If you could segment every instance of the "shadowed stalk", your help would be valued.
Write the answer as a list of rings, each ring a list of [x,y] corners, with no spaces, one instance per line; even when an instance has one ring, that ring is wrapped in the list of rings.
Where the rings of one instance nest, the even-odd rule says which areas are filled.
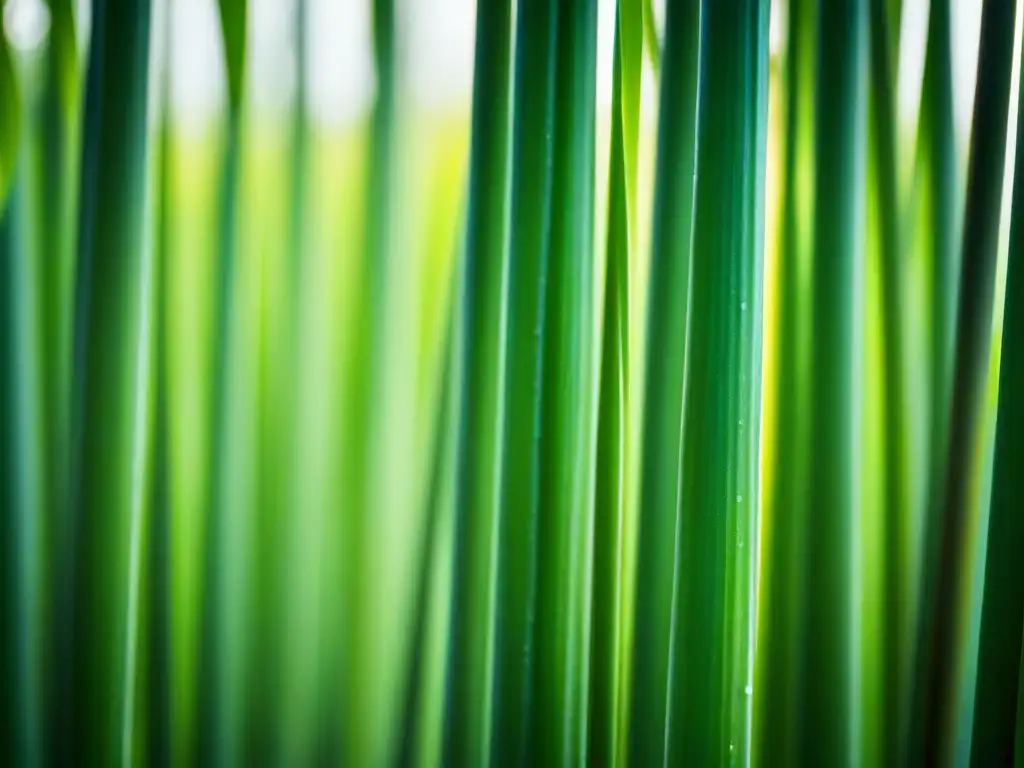
[[[155,263],[153,355],[154,365],[153,384],[152,471],[149,493],[149,564],[147,606],[148,613],[147,738],[147,764],[154,766],[170,766],[172,762],[171,692],[172,688],[171,635],[172,630],[171,519],[173,504],[171,489],[171,451],[170,416],[171,384],[169,365],[171,317],[169,309],[174,220],[171,196],[174,140],[171,111],[171,65],[172,35],[170,21],[165,17],[159,111],[155,165],[158,176],[154,229],[154,259]]]
[[[687,322],[690,297],[690,264],[696,161],[696,133],[701,3],[695,0],[668,3],[661,86],[650,276],[647,317],[638,530],[627,745],[630,765],[660,765],[664,759],[668,673],[682,429],[683,378],[687,355]]]
[[[551,245],[553,139],[557,41],[558,3],[541,0],[522,0],[517,10],[511,201],[512,228],[509,235],[508,316],[505,340],[507,363],[503,400],[504,418],[495,618],[494,705],[491,740],[491,760],[500,765],[533,764],[543,748],[531,726],[534,708],[539,703],[534,684],[535,676],[540,490],[540,449],[546,322],[546,293]]]
[[[613,64],[611,140],[609,161],[605,279],[597,441],[597,465],[595,504],[593,524],[593,573],[592,577],[587,759],[592,765],[609,766],[615,764],[619,754],[620,730],[623,588],[623,526],[625,510],[626,445],[628,404],[628,365],[629,331],[628,286],[629,259],[622,121],[616,118],[621,109],[621,79],[619,35],[616,30]]]
[[[23,368],[19,338],[22,326],[18,299],[25,294],[19,279],[19,264],[24,263],[19,220],[19,189],[15,180],[18,155],[20,151],[21,113],[20,97],[12,53],[7,42],[4,27],[0,23],[0,638],[0,679],[7,681],[0,690],[0,760],[13,765],[29,760],[29,750],[26,702],[27,682],[22,674],[28,638],[22,628],[27,628],[26,615],[22,532],[27,510],[24,505],[22,426],[18,418],[23,378],[16,373]],[[0,1],[0,21],[4,4]]]
[[[963,646],[960,640],[966,606],[962,597],[968,555],[965,545],[970,510],[974,504],[972,478],[988,374],[1000,208],[1009,104],[1015,10],[1015,0],[986,0],[983,9],[962,246],[962,265],[957,322],[947,464],[940,507],[938,546],[933,562],[924,562],[926,590],[922,606],[921,637],[918,648],[921,667],[915,686],[914,722],[911,733],[911,759],[931,764],[948,759],[951,754],[957,704],[958,652]]]
[[[437,399],[438,406],[433,433],[424,526],[420,537],[413,604],[414,613],[410,627],[409,654],[404,682],[400,734],[401,744],[395,765],[406,768],[416,765],[416,745],[424,725],[422,692],[427,683],[428,650],[432,579],[440,546],[439,533],[445,513],[445,485],[453,466],[455,432],[452,428],[456,393],[455,368],[454,312],[450,310],[444,334],[442,373]]]
[[[951,12],[949,0],[932,0],[931,4],[919,128],[919,161],[925,182],[923,193],[926,201],[928,224],[924,229],[929,235],[926,241],[931,263],[931,347],[930,394],[931,400],[929,474],[928,495],[930,503],[926,512],[925,531],[939,530],[933,518],[945,473],[944,469],[948,451],[947,426],[952,381],[954,337],[960,256],[956,237],[960,215],[958,200],[953,106]]]
[[[788,7],[788,41],[784,66],[785,102],[781,211],[779,220],[776,292],[777,315],[775,337],[777,364],[775,391],[776,432],[774,436],[773,491],[767,506],[770,531],[765,538],[759,622],[761,626],[760,674],[757,683],[757,705],[755,759],[762,765],[798,765],[801,735],[804,594],[803,565],[805,541],[809,422],[805,408],[808,386],[805,340],[809,331],[807,293],[801,289],[801,262],[810,254],[810,227],[804,223],[813,209],[813,150],[817,0],[791,0]]]
[[[865,95],[866,4],[861,0],[833,0],[819,6],[816,107],[814,257],[812,283],[810,479],[805,572],[807,594],[805,698],[802,703],[805,713],[801,758],[808,765],[840,765],[854,753],[855,681],[853,659],[855,630],[854,575],[857,431],[855,425],[855,372],[857,364],[858,286],[863,265],[862,218],[864,144],[861,117]]]
[[[580,632],[587,597],[583,595],[588,541],[584,533],[588,477],[587,423],[593,406],[587,394],[590,383],[594,269],[595,93],[596,88],[597,8],[596,0],[559,0],[554,123],[554,151],[551,191],[550,252],[546,306],[539,457],[538,552],[536,623],[536,658],[532,683],[537,703],[531,709],[529,727],[536,741],[536,759],[549,764],[582,760],[581,728],[585,720],[585,702],[577,701],[583,653]]]
[[[506,263],[510,90],[511,1],[495,0],[481,4],[477,8],[468,215],[458,314],[462,355],[455,499],[453,585],[451,599],[450,636],[446,671],[442,763],[458,766],[486,766],[490,713],[489,647],[493,617],[491,593],[502,423],[500,397],[503,387],[504,286]]]
[[[763,79],[767,77],[767,1],[745,0],[728,4],[705,3],[701,16],[700,92],[702,99],[698,117],[698,146],[686,370],[679,510],[676,532],[676,563],[669,681],[666,764],[689,760],[706,765],[748,760],[749,696],[753,693],[749,654],[752,632],[753,559],[758,501],[757,463],[751,459],[758,454],[760,371],[755,364],[761,337],[760,285],[762,266],[760,184],[763,180],[766,105]]]
[[[18,154],[6,199],[0,199],[0,400],[0,590],[0,673],[4,682],[0,694],[0,760],[12,765],[41,766],[45,757],[42,675],[44,671],[41,643],[43,629],[42,554],[43,515],[39,436],[41,410],[37,395],[39,368],[35,296],[39,278],[35,262],[29,257],[26,169],[28,159],[25,143],[16,142],[4,148]],[[1,38],[0,56],[6,56]]]
[[[72,657],[61,684],[65,696],[70,696],[71,732],[60,738],[76,761],[105,765],[132,762],[135,742],[132,703],[136,680],[135,656],[140,582],[139,561],[143,528],[143,469],[148,421],[152,262],[143,237],[147,192],[147,111],[149,76],[151,3],[147,0],[101,0],[94,4],[83,132],[75,320],[70,507],[73,548]]]
[[[989,511],[982,608],[971,754],[972,765],[1010,765],[1021,760],[1024,744],[1015,738],[1015,719],[1024,641],[1024,581],[1021,577],[1020,558],[1024,550],[1024,516],[1020,512],[1024,495],[1024,110],[1017,116],[1017,153],[1015,158],[1011,223],[999,382],[999,399],[991,498]]]
[[[343,709],[346,719],[344,740],[345,762],[373,764],[393,757],[382,733],[382,714],[392,683],[373,670],[387,657],[379,648],[387,621],[372,605],[380,590],[380,570],[373,553],[380,552],[379,540],[383,517],[395,514],[396,510],[374,506],[379,499],[375,469],[387,454],[384,413],[395,404],[386,380],[390,373],[385,345],[394,337],[389,326],[394,296],[391,274],[404,266],[397,246],[396,212],[397,110],[396,15],[395,0],[372,0],[371,7],[373,54],[377,88],[370,119],[365,183],[366,217],[357,306],[354,316],[347,410],[350,426],[346,450],[348,458],[344,523],[347,539],[344,549],[346,589],[344,615],[349,627],[345,646]]]
[[[13,179],[18,156],[22,121],[21,101],[16,78],[13,56],[6,37],[4,26],[0,24],[0,207],[4,202]],[[2,14],[7,0],[0,3],[0,14]]]
[[[43,645],[48,664],[46,715],[53,735],[61,731],[60,720],[66,716],[65,698],[60,687],[60,659],[69,657],[67,619],[58,607],[66,602],[73,578],[69,570],[70,526],[67,496],[69,477],[69,417],[72,355],[76,196],[79,181],[77,149],[80,137],[80,65],[72,0],[48,0],[51,25],[43,65],[42,90],[35,127],[42,139],[38,162],[39,183],[35,200],[35,223],[39,265],[40,371],[43,464],[42,487],[43,561],[46,572],[41,588],[52,596],[45,610]],[[56,751],[57,745],[52,739],[47,748]]]
[[[247,9],[247,0],[220,0],[219,7],[228,85],[228,100],[220,169],[213,315],[208,485],[203,560],[199,662],[198,666],[197,757],[200,762],[233,765],[242,759],[243,702],[242,681],[248,653],[240,629],[245,581],[243,555],[247,530],[237,498],[235,471],[243,448],[232,438],[240,392],[237,355],[243,336],[239,298],[238,208],[243,126]]]
[[[878,209],[882,274],[882,342],[884,350],[884,478],[885,602],[883,624],[883,661],[886,713],[883,717],[885,753],[894,764],[900,759],[899,739],[903,731],[906,676],[904,660],[906,649],[905,634],[908,603],[905,562],[905,511],[909,508],[907,447],[908,433],[908,406],[905,375],[906,369],[903,313],[905,265],[901,240],[900,204],[898,182],[895,56],[891,48],[893,37],[885,0],[870,0],[870,49],[871,143],[877,188],[872,198]]]
[[[61,536],[66,536],[66,521],[60,514],[66,507],[68,415],[69,369],[71,354],[73,273],[74,269],[75,199],[77,177],[76,144],[79,138],[79,66],[73,4],[72,0],[48,0],[51,23],[45,58],[38,129],[43,136],[36,226],[41,265],[40,308],[42,364],[41,381],[45,403],[43,433],[45,461],[44,506],[47,510],[48,550],[52,555]]]
[[[920,581],[916,586],[914,613],[915,618],[913,644],[915,664],[912,670],[915,682],[922,676],[925,660],[919,645],[924,637],[923,625],[928,597],[933,592],[941,529],[940,506],[949,449],[948,440],[949,414],[952,391],[953,358],[960,259],[957,237],[960,215],[957,163],[953,117],[953,88],[951,10],[949,0],[932,0],[931,4],[920,116],[917,163],[921,186],[924,244],[930,264],[930,367],[928,376],[930,401],[927,466],[928,471],[920,550],[915,560]]]

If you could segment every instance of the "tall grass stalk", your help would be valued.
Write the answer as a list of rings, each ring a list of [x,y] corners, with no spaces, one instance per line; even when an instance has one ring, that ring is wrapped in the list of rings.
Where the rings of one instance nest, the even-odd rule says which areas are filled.
[[[803,578],[806,540],[809,418],[802,407],[809,386],[806,344],[810,315],[809,295],[802,288],[803,265],[809,260],[812,232],[807,220],[813,216],[813,164],[815,114],[817,3],[813,0],[792,0],[788,7],[788,28],[784,70],[785,95],[781,195],[777,248],[775,346],[776,362],[775,399],[776,432],[773,439],[771,471],[772,495],[767,499],[759,612],[761,630],[757,678],[754,757],[761,764],[792,764],[799,761],[802,723],[805,591]]]
[[[107,764],[132,762],[135,742],[131,703],[136,682],[135,649],[138,626],[139,557],[144,521],[144,465],[148,423],[152,256],[143,236],[147,210],[147,118],[151,29],[149,0],[101,0],[95,4],[88,69],[83,136],[75,316],[74,386],[72,404],[72,481],[70,493],[73,559],[71,662],[60,685],[70,695],[71,731],[60,738],[75,760]]]
[[[542,747],[531,727],[535,697],[535,672],[540,505],[540,444],[546,323],[546,295],[551,246],[553,140],[556,84],[558,4],[540,0],[524,0],[517,8],[511,202],[512,227],[509,234],[508,319],[506,334],[507,366],[504,385],[501,495],[499,516],[495,633],[494,702],[491,753],[494,762],[532,762]]]
[[[855,532],[855,462],[857,440],[854,379],[857,366],[858,285],[861,279],[863,245],[859,236],[863,178],[864,145],[860,106],[865,102],[866,6],[862,0],[840,0],[819,6],[816,103],[814,257],[812,271],[810,478],[805,571],[807,595],[805,688],[802,757],[809,764],[838,764],[854,753],[854,713],[857,694],[852,663],[855,632],[854,574]]]
[[[1015,714],[1021,671],[1021,658],[1024,651],[1024,580],[1020,579],[1019,557],[1024,548],[1024,519],[1019,510],[1024,495],[1024,358],[1020,352],[1024,347],[1024,112],[1018,112],[1016,133],[1018,150],[1015,158],[1011,226],[1003,326],[1003,353],[1000,366],[998,415],[984,576],[984,586],[971,755],[972,765],[1011,764],[1021,760],[1024,747],[1015,733]]]
[[[962,597],[967,571],[966,529],[972,503],[972,470],[976,453],[988,373],[1000,207],[1007,129],[1016,2],[1012,0],[986,0],[983,10],[962,243],[962,266],[957,321],[947,464],[940,507],[938,546],[933,560],[924,562],[926,584],[934,585],[923,594],[921,637],[917,651],[922,668],[915,683],[915,704],[911,735],[911,756],[931,763],[947,759],[952,754],[957,695],[956,655],[962,647],[961,637],[965,607]]]
[[[885,578],[884,638],[883,643],[886,714],[883,718],[885,730],[885,750],[890,760],[899,760],[906,681],[904,658],[907,608],[905,512],[909,508],[907,446],[909,436],[904,327],[904,275],[905,269],[898,176],[898,145],[895,90],[896,82],[890,10],[884,0],[870,0],[870,59],[871,133],[876,190],[872,198],[877,206],[882,272],[882,312],[885,382],[884,388],[885,498],[884,506]]]
[[[216,265],[214,275],[209,427],[210,465],[208,469],[201,601],[196,760],[234,764],[243,759],[244,695],[242,688],[249,650],[243,642],[242,615],[246,580],[244,556],[249,530],[241,504],[238,467],[245,455],[239,440],[232,439],[238,425],[241,394],[239,351],[244,336],[239,298],[238,208],[244,113],[248,5],[247,0],[220,0],[219,7],[228,91],[219,184]]]
[[[755,368],[755,351],[760,345],[760,286],[762,259],[759,195],[765,140],[766,101],[762,100],[767,69],[767,4],[752,0],[729,5],[712,3],[703,6],[701,20],[700,94],[716,94],[701,103],[698,121],[698,150],[684,407],[679,519],[676,530],[676,580],[674,594],[666,760],[671,763],[688,758],[707,764],[747,759],[751,674],[749,656],[752,633],[753,558],[758,502],[757,456],[759,443],[758,405],[760,372]]]
[[[0,671],[6,681],[0,700],[0,758],[16,765],[39,766],[46,757],[43,726],[43,625],[42,512],[39,432],[42,412],[37,398],[39,367],[36,344],[38,272],[36,263],[23,257],[28,243],[27,143],[16,140],[6,148],[16,155],[8,195],[0,203],[0,299],[3,305],[0,334],[0,460],[0,560],[0,588],[4,589],[0,606],[0,630],[5,638],[0,653]],[[0,39],[0,56],[5,56],[4,44]],[[17,88],[12,79],[6,87]],[[13,89],[7,96],[16,97]],[[13,67],[7,74],[14,77]]]
[[[594,0],[563,0],[558,3],[553,155],[548,283],[546,293],[539,455],[536,657],[533,685],[539,703],[531,711],[530,728],[536,735],[539,759],[546,762],[582,760],[586,703],[581,700],[585,643],[582,631],[589,596],[585,595],[589,516],[586,507],[591,473],[588,428],[592,410],[591,388],[594,266],[595,132],[596,114],[597,4]]]
[[[677,517],[679,508],[679,478],[683,421],[683,385],[687,356],[687,322],[690,297],[690,272],[698,102],[698,72],[702,7],[698,0],[668,4],[661,86],[661,112],[658,131],[650,292],[648,297],[639,490],[637,568],[629,686],[628,753],[630,764],[659,764],[664,760],[668,672]],[[623,172],[629,176],[628,158]],[[629,187],[626,183],[627,215]],[[618,290],[629,293],[621,283]]]
[[[454,553],[450,640],[446,673],[443,762],[459,765],[485,765],[490,716],[489,648],[493,618],[492,591],[502,423],[500,394],[503,390],[504,285],[506,272],[507,208],[510,100],[511,2],[497,0],[480,4],[477,11],[468,208],[459,311],[462,378],[455,494]]]
[[[593,572],[592,579],[587,758],[596,765],[612,765],[619,758],[621,710],[623,695],[623,530],[626,502],[627,416],[629,412],[628,382],[629,318],[628,284],[629,259],[622,122],[618,118],[621,108],[621,52],[616,28],[613,59],[612,110],[608,187],[600,384],[598,413],[595,505],[593,515]]]

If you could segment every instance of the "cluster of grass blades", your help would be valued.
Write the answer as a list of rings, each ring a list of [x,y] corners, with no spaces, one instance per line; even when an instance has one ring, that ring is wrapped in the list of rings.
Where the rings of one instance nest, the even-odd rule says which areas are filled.
[[[0,59],[0,763],[23,765],[663,765],[1024,765],[1024,516],[1024,116],[1014,51],[1022,10],[1016,0],[981,0],[977,62],[954,58],[967,29],[948,0],[477,0],[467,109],[423,107],[417,0],[345,0],[366,10],[366,114],[342,127],[317,113],[321,2],[294,0],[288,34],[296,66],[290,111],[260,103],[258,9],[247,0],[206,0],[219,32],[226,89],[220,113],[186,132],[175,107],[175,0],[91,0],[83,36],[71,0],[4,0]],[[961,67],[977,67],[969,125],[957,119]],[[47,21],[42,40],[25,42],[27,12]]]

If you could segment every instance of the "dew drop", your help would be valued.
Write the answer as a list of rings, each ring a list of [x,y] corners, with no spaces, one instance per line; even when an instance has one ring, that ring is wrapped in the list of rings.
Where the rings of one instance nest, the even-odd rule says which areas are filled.
[[[744,691],[747,696],[751,696],[753,692],[753,687],[752,685],[748,683],[745,687]]]
[[[743,499],[742,494],[737,494],[736,498],[736,502],[738,503],[742,503]]]

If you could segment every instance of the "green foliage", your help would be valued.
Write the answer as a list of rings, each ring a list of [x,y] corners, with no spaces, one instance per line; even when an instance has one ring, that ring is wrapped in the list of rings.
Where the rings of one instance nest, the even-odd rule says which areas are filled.
[[[147,427],[149,330],[152,263],[143,241],[146,191],[150,3],[146,0],[103,0],[94,6],[94,37],[89,59],[83,141],[75,316],[75,355],[71,442],[72,450],[71,523],[74,540],[72,589],[71,668],[61,682],[70,693],[70,730],[59,745],[84,762],[108,763],[132,761],[135,747],[133,698],[136,690],[141,537],[144,515],[142,488]]]
[[[22,127],[21,106],[13,56],[4,31],[0,28],[0,206],[4,201],[9,187],[12,181],[17,160],[20,135]]]
[[[1024,153],[1018,146],[1010,202],[1003,166],[1024,128],[1007,138],[1016,2],[984,0],[976,93],[972,125],[961,125],[953,106],[967,10],[932,0],[927,25],[900,0],[678,0],[655,1],[616,0],[614,20],[596,0],[478,0],[471,105],[433,102],[423,36],[452,32],[422,22],[431,0],[345,0],[342,19],[367,19],[366,111],[341,123],[320,113],[318,4],[298,0],[287,32],[298,63],[289,111],[249,98],[246,65],[268,55],[263,37],[249,38],[247,0],[218,2],[227,93],[221,112],[182,128],[165,57],[170,2],[93,0],[88,46],[79,44],[73,0],[48,0],[50,32],[35,52],[30,17],[9,5],[0,57],[0,638],[0,760],[16,764],[635,765],[789,765],[1022,763],[1024,596],[1014,561],[1024,543],[1020,519]],[[909,104],[911,49],[926,34],[920,110]],[[1002,232],[1009,235],[1003,314],[996,302],[1002,291]]]

